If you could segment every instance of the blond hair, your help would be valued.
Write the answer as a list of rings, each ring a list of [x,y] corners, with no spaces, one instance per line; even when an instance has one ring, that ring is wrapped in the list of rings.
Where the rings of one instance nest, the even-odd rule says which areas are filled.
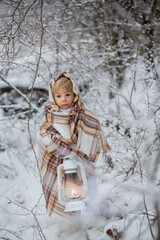
[[[52,94],[54,98],[54,94],[62,87],[66,88],[68,91],[73,92],[73,84],[72,82],[69,78],[63,77],[59,79],[55,82],[53,89],[52,87]]]

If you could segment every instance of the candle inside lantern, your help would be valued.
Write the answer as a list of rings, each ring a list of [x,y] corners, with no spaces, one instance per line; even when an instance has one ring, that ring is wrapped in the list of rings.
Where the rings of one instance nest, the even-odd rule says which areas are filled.
[[[69,199],[82,198],[86,197],[86,191],[85,191],[83,182],[78,175],[77,172],[75,173],[69,173],[65,174],[63,183],[64,193],[65,198]]]
[[[76,191],[73,190],[72,193],[73,196],[76,196]]]

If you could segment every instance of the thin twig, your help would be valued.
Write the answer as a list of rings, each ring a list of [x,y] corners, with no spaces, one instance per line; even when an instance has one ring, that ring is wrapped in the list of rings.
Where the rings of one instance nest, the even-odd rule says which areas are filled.
[[[39,56],[38,60],[35,73],[31,89],[31,93],[29,101],[29,109],[28,126],[29,138],[34,155],[36,160],[37,166],[39,173],[39,177],[40,175],[41,176],[40,173],[39,164],[38,160],[34,146],[32,139],[30,123],[31,115],[31,105],[32,99],[34,88],[34,87],[36,80],[38,74],[39,68],[40,63],[42,54],[43,40],[44,31],[43,24],[43,19],[42,21],[43,13],[43,0],[41,0],[41,12],[40,17],[41,25],[41,29],[40,46]],[[41,177],[40,178],[40,179],[42,182]]]

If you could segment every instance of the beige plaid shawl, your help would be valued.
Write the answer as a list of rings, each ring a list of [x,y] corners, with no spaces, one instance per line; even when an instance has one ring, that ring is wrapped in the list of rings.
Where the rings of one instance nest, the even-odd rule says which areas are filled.
[[[51,215],[54,212],[62,216],[71,215],[72,212],[64,213],[64,206],[60,205],[58,201],[57,182],[57,166],[63,162],[63,157],[67,155],[72,154],[76,155],[80,161],[84,163],[85,168],[87,176],[88,177],[92,175],[94,171],[94,166],[90,162],[95,162],[98,156],[101,149],[105,153],[109,147],[102,133],[99,122],[95,116],[87,109],[85,107],[79,95],[78,88],[75,81],[66,74],[64,75],[68,77],[72,80],[75,94],[76,94],[74,101],[71,107],[71,112],[59,112],[59,109],[51,95],[51,89],[54,85],[55,80],[51,80],[50,85],[49,91],[50,101],[47,102],[44,107],[44,119],[39,127],[38,142],[39,147],[38,152],[44,194],[45,196],[47,212]],[[62,142],[61,139],[62,135],[65,139],[69,139],[71,143],[69,146]]]

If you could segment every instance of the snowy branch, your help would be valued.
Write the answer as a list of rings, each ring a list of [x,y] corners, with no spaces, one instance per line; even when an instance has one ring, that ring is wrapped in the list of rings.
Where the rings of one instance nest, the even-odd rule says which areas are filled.
[[[29,105],[31,105],[34,110],[38,111],[39,109],[32,103],[30,103],[30,101],[27,96],[22,93],[19,89],[18,90],[16,86],[15,86],[11,83],[10,83],[1,76],[0,75],[0,79],[8,85],[13,89],[21,96],[22,96]]]

